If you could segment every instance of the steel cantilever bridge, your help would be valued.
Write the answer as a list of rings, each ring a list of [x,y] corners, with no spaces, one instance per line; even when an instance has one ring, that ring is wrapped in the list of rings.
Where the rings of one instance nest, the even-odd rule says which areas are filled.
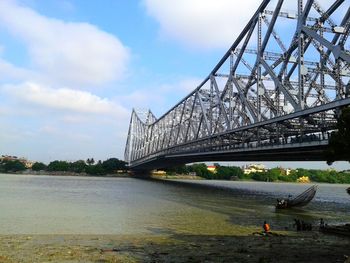
[[[284,1],[288,4],[295,3],[295,12],[287,11],[283,0],[276,1],[264,0],[246,26],[220,61],[198,87],[161,117],[157,119],[150,111],[140,113],[133,110],[130,123],[125,152],[125,159],[133,170],[148,170],[177,164],[201,161],[244,161],[323,160],[322,152],[327,145],[330,133],[336,129],[336,118],[342,107],[350,104],[350,56],[348,39],[350,28],[350,0],[336,0],[327,7],[321,6],[316,0],[304,0]]]

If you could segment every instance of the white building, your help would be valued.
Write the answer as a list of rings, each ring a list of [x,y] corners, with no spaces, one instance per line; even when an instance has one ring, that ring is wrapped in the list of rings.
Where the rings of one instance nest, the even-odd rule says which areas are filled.
[[[244,174],[248,174],[258,172],[265,172],[266,170],[265,166],[262,164],[252,164],[245,166],[243,169]]]

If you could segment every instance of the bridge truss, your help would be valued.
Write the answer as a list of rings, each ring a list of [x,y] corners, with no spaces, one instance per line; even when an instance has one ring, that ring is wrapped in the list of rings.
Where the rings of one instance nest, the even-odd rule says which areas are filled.
[[[264,0],[246,26],[221,60],[198,87],[161,117],[157,119],[150,110],[141,114],[133,109],[125,151],[125,159],[132,168],[158,168],[170,164],[209,160],[322,160],[321,151],[328,142],[329,133],[336,128],[336,116],[342,107],[350,104],[350,57],[348,36],[350,32],[350,0],[336,0],[325,9],[316,0],[274,1]],[[293,1],[296,12],[286,11]]]

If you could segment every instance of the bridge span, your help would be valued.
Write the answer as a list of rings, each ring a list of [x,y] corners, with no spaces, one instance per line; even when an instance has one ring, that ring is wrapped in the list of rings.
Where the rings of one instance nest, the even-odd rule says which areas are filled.
[[[322,6],[315,0],[302,0],[292,1],[295,5],[296,12],[289,11],[291,2],[282,0],[274,1],[264,0],[228,51],[204,80],[194,90],[162,116],[157,119],[151,111],[143,112],[132,111],[125,151],[125,158],[132,170],[147,170],[180,164],[201,161],[315,161],[324,160],[323,150],[327,147],[330,134],[336,129],[336,120],[342,108],[350,105],[350,55],[348,38],[350,31],[350,0],[336,0],[328,6]]]

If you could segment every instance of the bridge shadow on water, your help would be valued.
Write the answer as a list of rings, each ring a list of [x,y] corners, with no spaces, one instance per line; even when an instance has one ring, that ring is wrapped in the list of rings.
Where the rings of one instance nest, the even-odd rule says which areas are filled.
[[[181,181],[157,179],[147,179],[149,181],[170,189],[171,194],[167,195],[165,199],[172,202],[180,202],[188,206],[225,216],[230,223],[235,225],[260,228],[265,220],[269,222],[275,230],[294,230],[294,219],[299,219],[312,224],[317,228],[320,218],[324,218],[328,222],[345,222],[341,220],[349,220],[349,216],[347,213],[349,206],[343,206],[333,203],[324,204],[313,200],[307,207],[282,210],[275,208],[276,200],[276,196],[268,192],[252,190],[233,188],[212,184],[202,184],[195,181]]]

